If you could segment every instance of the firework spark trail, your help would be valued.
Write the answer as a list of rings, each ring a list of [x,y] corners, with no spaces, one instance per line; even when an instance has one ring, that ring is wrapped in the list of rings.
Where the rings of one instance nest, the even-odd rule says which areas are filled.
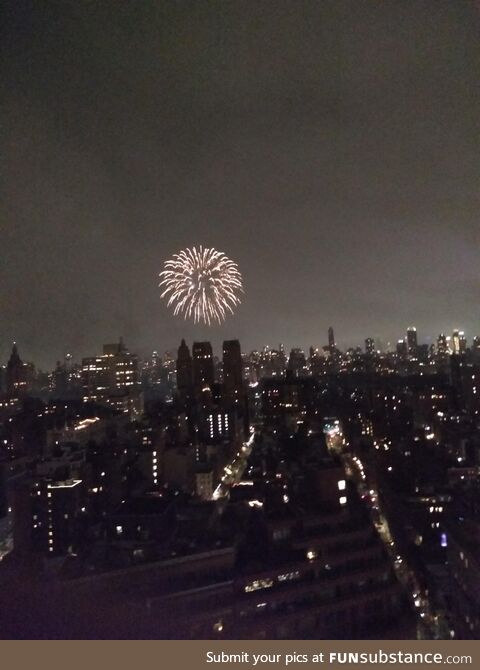
[[[160,297],[168,299],[167,306],[174,306],[174,315],[183,314],[185,319],[193,317],[195,323],[203,321],[210,326],[213,320],[219,323],[225,319],[227,312],[233,314],[234,307],[240,304],[239,293],[243,292],[242,285],[242,277],[235,262],[229,259],[224,253],[211,248],[204,248],[200,246],[199,251],[195,248],[182,250],[164,263],[164,269],[160,274],[161,280],[160,287],[165,287]]]

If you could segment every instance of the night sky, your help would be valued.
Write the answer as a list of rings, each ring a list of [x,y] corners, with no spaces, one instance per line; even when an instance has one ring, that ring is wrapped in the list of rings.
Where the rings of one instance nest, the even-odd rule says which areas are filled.
[[[410,325],[417,325],[420,341],[460,326],[469,338],[480,333],[479,121],[480,25],[477,3],[460,1],[262,1],[175,2],[83,0],[16,2],[7,3],[1,120],[2,143],[1,292],[0,360],[4,363],[15,338],[23,358],[49,368],[69,350],[75,358],[100,353],[102,344],[122,337],[134,352],[174,350],[181,339],[211,339],[217,349],[222,339],[239,338],[244,350],[282,342],[288,347],[326,344],[328,325],[333,325],[340,345],[362,344],[367,335],[395,342]],[[223,326],[201,327],[174,317],[159,296],[158,275],[164,260],[183,247],[201,244],[218,248],[238,262],[246,286],[242,304]]]

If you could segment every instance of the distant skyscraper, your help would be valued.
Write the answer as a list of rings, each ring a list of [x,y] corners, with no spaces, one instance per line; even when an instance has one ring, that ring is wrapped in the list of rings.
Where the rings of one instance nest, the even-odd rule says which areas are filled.
[[[410,358],[417,358],[418,348],[417,332],[415,327],[411,327],[407,329],[407,353]]]
[[[223,378],[225,395],[228,399],[237,401],[242,396],[243,386],[243,368],[240,344],[238,340],[232,340],[223,342]]]
[[[407,342],[402,339],[397,342],[396,349],[396,351],[399,357],[402,358],[406,358],[408,350]]]
[[[212,346],[210,342],[194,342],[192,347],[193,359],[193,381],[195,388],[201,390],[206,387],[212,389],[214,382],[214,370]]]
[[[442,356],[444,356],[448,354],[448,345],[447,338],[445,334],[442,333],[438,336],[437,341],[437,355]]]
[[[7,364],[6,375],[6,385],[7,395],[11,398],[16,398],[22,395],[26,389],[26,372],[24,364],[19,355],[16,343],[14,343],[12,349],[11,355]]]
[[[107,344],[103,345],[103,355],[82,359],[82,380],[84,401],[105,402],[112,406],[116,404],[115,398],[126,397],[133,397],[134,393],[139,392],[139,377],[137,356],[129,352],[120,337],[119,343]]]
[[[55,394],[59,397],[64,397],[67,392],[68,372],[67,374],[66,366],[59,361],[57,361],[55,369],[52,376],[52,389]]]
[[[289,360],[288,359],[287,369],[293,376],[297,377],[304,376],[308,374],[308,368],[305,356],[303,350],[297,348],[293,348],[290,353]]]
[[[366,354],[371,355],[375,354],[375,343],[373,338],[366,338],[365,343],[365,350]]]
[[[452,342],[452,353],[455,354],[459,354],[460,352],[460,334],[459,330],[455,330],[453,331]]]
[[[328,345],[331,350],[335,349],[336,346],[333,327],[330,326],[328,330]]]
[[[319,376],[324,373],[325,363],[325,358],[322,351],[312,346],[310,349],[309,363],[310,367],[310,371],[313,376]]]
[[[176,371],[177,387],[179,395],[182,401],[187,401],[191,396],[193,381],[193,368],[192,359],[189,348],[186,344],[184,339],[182,339],[178,352],[176,364]]]

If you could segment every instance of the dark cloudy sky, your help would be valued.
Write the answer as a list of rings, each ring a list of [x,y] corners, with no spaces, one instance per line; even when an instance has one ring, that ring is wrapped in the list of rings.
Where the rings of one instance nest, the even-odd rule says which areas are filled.
[[[98,352],[103,342],[116,340],[121,333],[134,351],[175,348],[180,338],[220,340],[239,337],[245,349],[283,341],[288,346],[325,343],[327,326],[334,325],[340,344],[360,343],[367,335],[394,341],[413,323],[422,339],[459,325],[471,336],[480,334],[479,115],[479,16],[476,3],[459,0],[403,1],[152,1],[64,0],[7,3],[2,104],[2,179],[0,353],[4,362],[12,340],[17,339],[22,356],[46,367],[69,350],[77,357]],[[159,297],[158,273],[164,260],[181,247],[201,244],[215,246],[237,261],[244,276],[246,296],[236,314],[220,327],[202,328],[173,317]]]

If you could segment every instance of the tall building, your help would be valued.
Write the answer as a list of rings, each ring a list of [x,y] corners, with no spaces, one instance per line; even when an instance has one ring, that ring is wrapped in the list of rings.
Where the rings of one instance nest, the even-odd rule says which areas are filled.
[[[297,348],[293,348],[290,353],[288,362],[287,367],[288,372],[295,377],[299,377],[308,375],[308,368],[306,359],[303,350]]]
[[[225,397],[228,400],[238,403],[243,394],[243,368],[240,344],[238,340],[223,341],[223,378]]]
[[[418,345],[417,332],[415,327],[411,327],[407,329],[407,353],[410,358],[416,358],[418,351]]]
[[[27,382],[26,377],[26,369],[24,364],[19,355],[16,343],[14,342],[9,360],[7,364],[6,375],[6,386],[7,396],[11,398],[16,398],[24,394],[26,391]]]
[[[210,342],[194,342],[192,347],[193,359],[193,383],[196,390],[202,390],[206,388],[212,389],[214,382],[214,370],[212,346]]]
[[[310,369],[310,373],[314,376],[320,376],[324,373],[325,367],[325,358],[322,351],[317,347],[310,346],[310,349],[308,362]]]
[[[161,374],[163,373],[162,364],[162,360],[157,351],[154,350],[150,358],[145,360],[142,366],[142,384],[151,390],[159,387],[165,379],[165,376]]]
[[[140,383],[137,356],[129,352],[125,346],[122,339],[117,343],[104,345],[102,356],[82,358],[82,374],[83,400],[104,403],[125,411],[129,410],[129,399],[133,400],[140,394]]]
[[[365,350],[366,354],[371,355],[375,354],[375,343],[373,338],[366,338],[365,343]]]
[[[406,341],[402,339],[398,341],[396,347],[396,351],[399,358],[402,359],[406,358],[408,350],[408,346]]]
[[[265,377],[281,377],[285,375],[286,360],[283,345],[279,345],[283,348],[276,350],[272,350],[267,347],[265,347],[256,361],[257,379],[261,379]]]
[[[68,373],[65,365],[58,361],[57,361],[55,369],[52,374],[51,381],[51,390],[55,393],[57,397],[63,397],[67,394],[68,382]]]
[[[455,330],[453,331],[452,342],[452,353],[455,354],[459,354],[460,352],[460,332],[459,330]]]
[[[328,345],[331,351],[332,350],[336,348],[336,346],[333,327],[330,326],[328,330]]]
[[[192,359],[189,348],[186,344],[184,339],[182,339],[177,355],[176,368],[177,388],[179,396],[182,402],[186,402],[191,398],[193,383],[193,372]]]
[[[55,480],[45,479],[36,483],[32,490],[33,519],[32,524],[33,540],[36,548],[48,555],[65,555],[75,543],[80,518],[85,510],[85,490],[81,479],[75,479]]]
[[[445,334],[441,333],[438,337],[437,340],[437,355],[442,357],[447,355],[448,353],[448,343],[447,338]]]

